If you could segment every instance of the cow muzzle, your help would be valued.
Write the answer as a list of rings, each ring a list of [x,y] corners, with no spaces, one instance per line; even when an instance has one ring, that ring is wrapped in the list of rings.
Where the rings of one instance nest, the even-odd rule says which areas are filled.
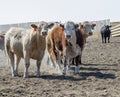
[[[71,35],[66,35],[66,38],[69,39],[71,38]]]
[[[91,32],[89,32],[90,37],[92,35],[94,34]]]
[[[47,35],[47,31],[43,31],[42,34],[43,36]]]

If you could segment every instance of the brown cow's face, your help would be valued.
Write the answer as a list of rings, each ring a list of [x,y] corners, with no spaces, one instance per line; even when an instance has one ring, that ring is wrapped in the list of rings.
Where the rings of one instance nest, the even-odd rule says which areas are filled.
[[[97,24],[91,24],[88,22],[85,23],[80,25],[80,28],[84,33],[88,35],[88,36],[93,35],[93,30],[96,25]]]

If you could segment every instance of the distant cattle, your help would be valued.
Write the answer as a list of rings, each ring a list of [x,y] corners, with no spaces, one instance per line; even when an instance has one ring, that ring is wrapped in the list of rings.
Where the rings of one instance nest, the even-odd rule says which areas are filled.
[[[53,28],[49,33],[48,31],[47,40],[47,49],[50,55],[50,57],[54,62],[58,64],[58,65],[61,70],[60,64],[61,64],[60,60],[63,60],[64,67],[62,72],[64,73],[62,74],[66,74],[67,69],[67,65],[71,64],[69,62],[70,59],[75,58],[76,63],[75,72],[76,73],[80,72],[79,71],[79,65],[78,67],[79,58],[81,54],[81,49],[83,48],[84,44],[84,40],[81,34],[79,29],[78,28],[79,25],[74,23],[74,22],[69,21],[65,23],[64,24],[64,25],[57,26]]]
[[[110,38],[111,32],[110,27],[112,27],[108,25],[104,25],[101,29],[101,31],[102,43],[106,43],[106,39],[108,38],[108,44],[110,42]]]
[[[3,51],[5,50],[4,45],[4,39],[5,33],[0,33],[0,50],[4,50]]]
[[[28,70],[30,63],[30,58],[37,60],[37,77],[41,76],[40,75],[40,69],[41,61],[43,57],[46,46],[46,37],[48,29],[48,28],[52,25],[45,22],[40,22],[40,24],[39,25],[31,24],[32,29],[15,28],[13,27],[9,29],[5,36],[5,49],[9,59],[10,59],[11,68],[12,76],[14,76],[18,75],[18,65],[20,61],[21,58],[24,58],[25,64],[24,76],[22,77],[28,77]],[[16,56],[16,60],[15,61],[14,55]]]

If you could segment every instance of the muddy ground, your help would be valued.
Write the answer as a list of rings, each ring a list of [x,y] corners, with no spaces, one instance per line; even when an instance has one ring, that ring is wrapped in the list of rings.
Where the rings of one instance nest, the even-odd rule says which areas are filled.
[[[35,73],[36,70],[35,61],[31,59],[31,63],[30,67],[29,72],[30,77],[25,79],[24,77],[23,79],[23,72],[24,64],[23,59],[20,65],[19,72],[19,76],[17,77],[12,77],[11,75],[10,66],[7,64],[6,59],[4,54],[1,50],[0,53],[0,97],[120,97],[120,37],[111,37],[111,43],[103,44],[101,43],[101,39],[97,37],[98,38],[89,37],[87,41],[87,43],[83,52],[82,61],[83,64],[80,65],[80,74],[75,76],[74,71],[74,66],[68,72],[66,76],[60,75],[62,74],[57,73],[57,71],[49,65],[44,64],[44,60],[41,69],[41,76],[40,78],[36,78]]]

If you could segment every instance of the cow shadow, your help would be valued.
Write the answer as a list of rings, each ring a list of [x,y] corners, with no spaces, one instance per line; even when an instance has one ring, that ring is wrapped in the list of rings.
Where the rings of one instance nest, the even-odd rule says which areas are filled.
[[[61,80],[76,81],[87,80],[88,77],[94,77],[100,79],[115,79],[116,77],[114,73],[111,73],[111,71],[113,71],[117,72],[118,70],[119,69],[104,68],[98,68],[101,66],[109,66],[107,67],[112,66],[117,66],[117,64],[82,64],[82,66],[80,68],[80,74],[74,74],[74,72],[75,66],[71,66],[70,70],[68,71],[66,75],[61,75],[53,74],[49,75],[45,74],[42,74],[40,78],[48,80]],[[35,76],[30,76],[30,78],[37,77]],[[110,73],[103,72],[101,71],[107,71]]]
[[[116,78],[115,74],[111,73],[106,73],[106,71],[111,72],[111,71],[114,72],[112,71],[116,72],[120,69],[114,69],[112,68],[111,70],[111,67],[116,67],[119,65],[117,64],[81,64],[83,65],[79,65],[81,66],[80,69],[81,73],[80,71],[80,76],[81,76],[85,78],[92,76],[93,76],[100,79],[115,79]],[[73,66],[72,65],[71,70],[75,70],[75,66]],[[109,68],[100,68],[100,66],[104,66]]]
[[[79,77],[81,76],[77,77],[65,75],[42,75],[40,78],[48,80],[62,80],[75,81],[86,80],[86,78],[84,77]]]

